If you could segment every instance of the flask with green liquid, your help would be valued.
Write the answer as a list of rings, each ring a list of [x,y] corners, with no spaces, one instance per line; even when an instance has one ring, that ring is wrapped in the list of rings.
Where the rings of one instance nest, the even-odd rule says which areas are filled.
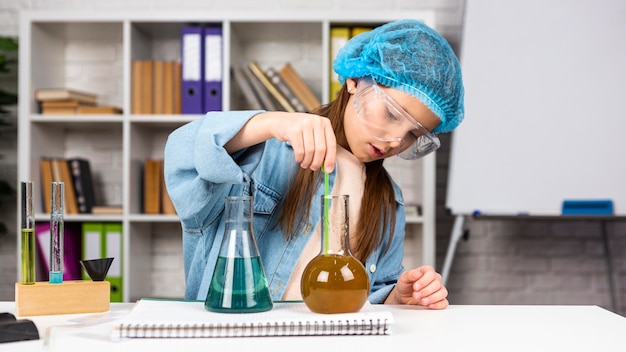
[[[225,232],[205,303],[205,307],[208,311],[227,313],[246,313],[266,311],[271,309],[273,305],[253,230],[253,196],[232,197],[228,196],[225,202]]]
[[[304,270],[301,281],[301,291],[304,302],[311,311],[318,313],[349,313],[359,311],[365,303],[369,294],[369,278],[363,264],[351,254],[349,242],[349,230],[348,195],[322,195],[321,252],[309,262]]]

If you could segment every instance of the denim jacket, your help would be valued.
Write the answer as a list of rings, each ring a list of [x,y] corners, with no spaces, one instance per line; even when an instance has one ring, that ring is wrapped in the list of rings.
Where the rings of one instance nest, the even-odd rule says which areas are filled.
[[[234,112],[212,112],[175,130],[168,138],[164,151],[166,188],[174,204],[182,226],[184,268],[186,277],[185,299],[205,300],[224,233],[224,213],[225,197],[229,195],[254,195],[254,231],[272,299],[280,301],[296,262],[320,218],[320,202],[313,201],[308,226],[302,226],[305,232],[287,241],[277,225],[279,205],[288,191],[290,180],[299,166],[294,160],[293,151],[289,143],[272,139],[230,155],[223,147],[242,127],[249,119],[262,111],[238,111]],[[364,264],[370,280],[369,302],[382,303],[391,291],[403,270],[402,262],[405,222],[403,200],[398,186],[394,183],[397,203],[396,225],[392,243],[388,243],[390,233],[385,233],[382,247],[375,249]],[[315,196],[318,200],[323,191],[321,186]],[[331,173],[330,178],[331,188],[336,173]]]

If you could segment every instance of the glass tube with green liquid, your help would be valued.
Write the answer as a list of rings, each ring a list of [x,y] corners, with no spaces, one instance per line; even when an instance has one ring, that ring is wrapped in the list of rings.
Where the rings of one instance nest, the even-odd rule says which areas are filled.
[[[51,187],[51,212],[50,229],[51,233],[50,242],[50,261],[49,284],[61,284],[63,281],[63,254],[64,220],[63,216],[64,210],[64,182],[52,182]]]
[[[36,280],[35,257],[34,214],[32,205],[33,191],[33,181],[23,181],[21,184],[21,237],[21,284],[34,284]]]

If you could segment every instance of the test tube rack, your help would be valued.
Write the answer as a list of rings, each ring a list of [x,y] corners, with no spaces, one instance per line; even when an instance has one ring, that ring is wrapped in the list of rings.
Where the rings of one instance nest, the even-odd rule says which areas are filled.
[[[36,282],[33,284],[23,284],[19,282],[15,284],[15,292],[16,316],[31,316],[86,313],[105,312],[110,309],[110,283],[107,281],[73,280],[74,281],[65,281],[60,284],[51,284],[48,282]]]

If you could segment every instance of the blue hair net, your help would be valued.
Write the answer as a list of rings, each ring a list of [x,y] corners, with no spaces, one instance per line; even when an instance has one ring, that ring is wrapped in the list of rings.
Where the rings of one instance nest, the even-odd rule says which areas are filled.
[[[347,78],[356,78],[371,76],[380,84],[403,91],[417,98],[439,117],[441,122],[432,132],[443,133],[453,131],[464,118],[464,91],[459,61],[447,41],[437,32],[420,21],[407,19],[388,23],[374,29],[351,38],[339,52],[332,65],[342,85]]]

